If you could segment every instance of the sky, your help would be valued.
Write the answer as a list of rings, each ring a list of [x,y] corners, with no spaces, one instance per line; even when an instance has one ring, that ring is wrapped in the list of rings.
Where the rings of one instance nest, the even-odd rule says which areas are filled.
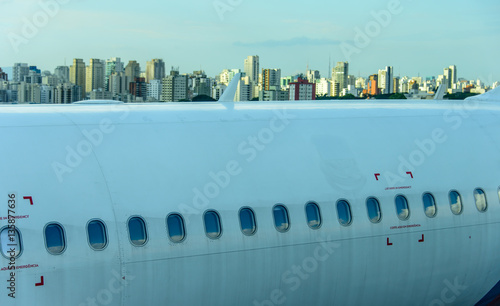
[[[24,62],[52,72],[56,66],[72,63],[73,58],[82,58],[88,64],[90,58],[107,59],[119,56],[122,61],[137,60],[145,71],[146,61],[156,58],[164,59],[168,72],[171,67],[179,67],[181,74],[202,69],[210,76],[218,74],[224,69],[243,68],[243,60],[250,55],[259,55],[261,68],[282,68],[282,76],[304,73],[307,68],[321,71],[322,77],[327,77],[330,63],[334,66],[337,61],[349,61],[350,74],[365,77],[387,66],[393,66],[395,76],[439,76],[445,67],[456,64],[459,78],[480,79],[489,84],[500,80],[500,20],[498,16],[500,5],[499,0],[481,0],[475,1],[383,0],[319,1],[209,0],[173,1],[157,0],[142,1],[53,0],[0,0],[0,67],[10,67],[17,62]]]

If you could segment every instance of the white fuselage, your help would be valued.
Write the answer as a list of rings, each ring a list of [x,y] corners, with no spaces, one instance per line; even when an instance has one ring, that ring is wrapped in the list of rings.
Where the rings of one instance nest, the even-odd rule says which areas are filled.
[[[21,233],[22,253],[15,261],[16,270],[3,269],[0,273],[0,305],[385,305],[474,305],[500,280],[500,252],[500,207],[498,189],[500,182],[500,108],[496,103],[469,100],[457,102],[439,101],[426,102],[378,101],[330,103],[182,103],[135,105],[0,106],[0,229],[8,225],[8,195],[16,195],[15,224]],[[46,246],[45,227],[55,222],[65,230],[65,250],[57,256],[49,253]],[[87,224],[96,218],[106,225],[107,245],[103,250],[93,250],[89,244]],[[130,241],[128,223],[133,216],[144,218],[147,230],[147,242],[142,246],[134,246]],[[185,221],[185,239],[177,243],[170,240],[165,219],[172,213],[178,213]],[[214,210],[220,215],[222,234],[218,239],[211,239],[205,234],[204,212]],[[240,227],[239,210],[248,206],[255,214],[257,230],[252,236],[243,234]],[[273,217],[273,206],[283,204],[289,212],[289,229],[284,233],[276,229]],[[322,224],[316,230],[308,226],[305,205],[310,202],[318,204]],[[337,201],[344,199],[350,204],[352,223],[346,227],[338,221]],[[379,200],[381,211],[381,221],[373,224],[368,217],[366,201],[370,196]],[[398,219],[395,202],[396,195],[405,195],[409,206],[409,219]],[[438,211],[434,217],[426,216],[422,199],[423,193],[432,193]],[[464,211],[457,215],[452,212],[449,201],[450,190],[459,191]],[[488,208],[483,212],[477,209],[474,194],[476,187],[485,191]],[[15,271],[15,299],[7,295],[13,291],[4,286]],[[0,268],[8,267],[11,261],[1,255]]]

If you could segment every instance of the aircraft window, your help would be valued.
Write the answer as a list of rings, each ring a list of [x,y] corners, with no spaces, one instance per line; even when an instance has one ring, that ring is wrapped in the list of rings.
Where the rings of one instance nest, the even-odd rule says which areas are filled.
[[[431,193],[425,193],[422,198],[423,200],[424,209],[426,216],[431,218],[435,216],[437,212],[437,208],[434,197],[433,196]]]
[[[177,243],[183,241],[185,237],[185,230],[184,221],[182,217],[178,214],[170,214],[167,218],[167,228],[169,237],[171,241]]]
[[[318,229],[321,225],[321,217],[319,208],[317,204],[311,202],[311,203],[306,204],[306,213],[308,225],[311,229]]]
[[[100,250],[104,249],[107,245],[107,238],[105,225],[100,221],[98,220],[92,220],[87,226],[88,240],[90,245],[92,249],[96,250]]]
[[[485,193],[482,189],[478,188],[474,190],[474,197],[477,209],[481,212],[482,212],[486,211],[487,207],[487,202]]]
[[[461,214],[462,210],[462,203],[460,194],[456,191],[450,191],[449,194],[450,207],[453,214],[457,215]]]
[[[46,225],[45,230],[45,239],[46,247],[49,253],[56,255],[63,253],[65,249],[65,237],[63,228],[58,224],[53,224]]]
[[[2,255],[9,259],[13,257],[17,259],[20,255],[22,250],[22,243],[20,234],[17,228],[12,229],[8,227],[6,227],[0,231],[0,247]]]
[[[284,205],[275,205],[273,208],[273,213],[274,221],[276,229],[280,232],[285,232],[290,228],[288,212]]]
[[[350,206],[348,202],[344,200],[341,200],[337,202],[337,212],[339,223],[344,226],[348,226],[351,224],[352,218]]]
[[[403,220],[407,220],[409,217],[409,208],[407,199],[403,196],[402,195],[398,195],[395,199],[395,202],[397,214],[399,219],[405,221]]]
[[[366,204],[369,218],[372,223],[376,223],[380,222],[382,216],[381,215],[381,211],[379,203],[377,199],[372,197],[367,199]]]
[[[206,211],[204,215],[204,219],[206,235],[211,239],[216,239],[220,237],[222,233],[220,218],[217,212],[213,211]]]
[[[145,245],[145,244],[147,240],[147,234],[145,221],[142,218],[138,217],[131,217],[128,222],[129,238],[132,244],[136,246],[140,246]]]
[[[239,213],[241,230],[243,234],[247,235],[251,235],[255,234],[256,230],[256,221],[254,213],[250,208],[242,208]]]

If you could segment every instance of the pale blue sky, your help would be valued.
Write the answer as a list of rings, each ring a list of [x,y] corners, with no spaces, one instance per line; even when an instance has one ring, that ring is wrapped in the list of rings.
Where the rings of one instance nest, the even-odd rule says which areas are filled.
[[[326,1],[309,2],[296,0],[280,1],[248,0],[134,1],[60,0],[60,9],[45,22],[39,0],[0,0],[0,46],[0,67],[12,66],[13,62],[26,62],[45,70],[53,70],[57,65],[70,64],[73,58],[83,58],[87,64],[90,58],[106,59],[120,56],[122,61],[137,60],[144,71],[146,61],[155,58],[163,58],[169,70],[171,65],[180,67],[180,73],[203,69],[212,77],[225,68],[243,68],[243,59],[249,55],[259,55],[261,68],[281,68],[284,76],[306,71],[306,67],[320,70],[323,76],[328,76],[328,57],[334,62],[350,60],[350,74],[365,76],[372,74],[386,66],[393,66],[396,75],[423,76],[436,76],[443,73],[443,68],[453,64],[457,65],[459,77],[470,79],[480,78],[489,84],[500,79],[500,22],[498,18],[500,4],[499,0],[455,1],[378,0]],[[372,26],[373,34],[367,46],[355,45],[355,27],[366,33],[366,26]],[[389,14],[390,21],[382,25],[371,12],[387,11],[391,2],[397,10]],[[38,16],[39,24],[34,35],[23,33],[26,21]],[[358,50],[350,56],[341,49],[348,43]],[[42,0],[43,3],[52,4],[58,0]],[[10,43],[14,36],[18,45]]]

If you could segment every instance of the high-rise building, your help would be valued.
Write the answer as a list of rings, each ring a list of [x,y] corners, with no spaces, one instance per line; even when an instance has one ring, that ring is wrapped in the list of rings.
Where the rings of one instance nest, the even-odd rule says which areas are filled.
[[[161,97],[162,87],[162,80],[156,79],[154,79],[147,83],[147,98],[152,101],[160,101]]]
[[[314,83],[321,78],[320,76],[320,72],[317,70],[307,70],[307,74],[306,75],[307,79],[310,83]]]
[[[160,80],[164,78],[165,76],[165,64],[163,60],[161,59],[154,59],[152,60],[147,62],[146,69],[146,83],[148,83],[152,80]]]
[[[140,65],[134,60],[130,60],[132,61],[129,61],[125,68],[125,76],[128,76],[130,80],[134,80],[135,78],[139,78],[141,73],[140,69]]]
[[[7,73],[3,72],[1,68],[0,69],[0,81],[8,81],[8,77]]]
[[[91,92],[94,90],[103,89],[104,87],[105,66],[104,61],[97,59],[90,59],[89,66],[86,67],[86,92]]]
[[[75,102],[80,100],[82,90],[81,87],[70,83],[66,83],[64,84],[60,84],[52,89],[52,95],[53,103],[61,104],[65,104]]]
[[[147,87],[146,83],[145,78],[139,77],[141,78],[135,78],[134,81],[129,83],[129,92],[134,96],[137,98],[141,98],[145,100],[147,96]]]
[[[113,73],[118,72],[122,72],[124,71],[124,67],[123,63],[120,58],[114,57],[113,58],[106,60],[105,69],[105,73],[104,82],[105,88],[107,91],[111,91],[110,88],[110,77]]]
[[[188,99],[188,79],[186,75],[179,75],[179,72],[176,70],[172,70],[169,75],[162,79],[162,85],[161,102],[176,102]]]
[[[280,89],[281,71],[281,69],[263,69],[262,72],[262,89],[267,91],[272,90],[276,90]]]
[[[249,81],[253,83],[257,83],[258,82],[259,74],[259,56],[255,55],[257,56],[248,56],[244,61],[244,70],[245,74],[249,77]]]
[[[111,74],[109,81],[109,91],[111,92],[112,98],[118,100],[122,100],[122,96],[123,97],[128,94],[130,79],[127,75],[126,77],[124,72],[115,72]]]
[[[314,83],[310,83],[306,80],[305,80],[300,77],[299,77],[297,81],[295,82],[290,83],[289,96],[289,100],[315,100],[316,98],[316,84]]]
[[[368,87],[367,90],[368,94],[374,96],[380,94],[380,90],[378,84],[378,74],[373,74],[375,75],[370,75],[368,83]]]
[[[29,67],[27,63],[15,63],[12,72],[13,73],[12,80],[14,82],[20,82],[24,81],[24,77],[28,75],[29,73]]]
[[[339,92],[340,92],[345,88],[347,88],[348,83],[347,83],[349,72],[349,68],[348,70],[349,65],[348,62],[337,62],[337,64],[332,70],[332,84],[337,83],[339,84]]]
[[[85,62],[81,59],[73,59],[73,64],[70,68],[70,83],[71,83],[80,87],[80,95],[79,100],[83,99],[85,97],[86,81],[86,67]]]
[[[70,68],[67,66],[59,66],[55,68],[54,72],[54,76],[55,76],[59,79],[59,83],[65,83],[69,82]]]
[[[378,71],[378,89],[379,87],[381,93],[384,94],[389,94],[393,93],[394,89],[393,76],[393,68],[390,66],[386,66],[385,69],[381,70]]]
[[[449,83],[448,81],[449,88],[453,88],[453,85],[457,83],[457,67],[454,65],[452,65],[448,68],[450,72],[449,75],[450,73]]]

